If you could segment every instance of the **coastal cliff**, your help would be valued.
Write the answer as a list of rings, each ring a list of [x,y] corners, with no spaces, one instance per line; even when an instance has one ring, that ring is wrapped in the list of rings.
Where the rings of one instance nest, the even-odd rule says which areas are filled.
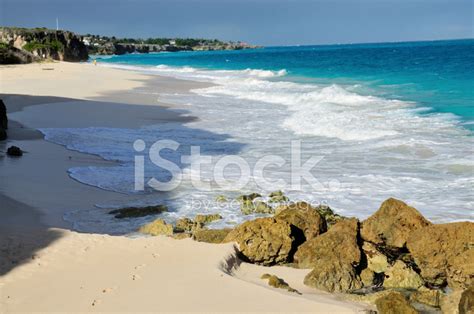
[[[95,35],[88,34],[84,36],[84,41],[90,54],[103,55],[120,55],[128,53],[140,53],[163,52],[192,51],[236,50],[259,48],[260,47],[241,42],[228,42],[215,39],[194,39],[190,38],[186,39],[178,38],[150,38],[146,39],[120,38]]]
[[[38,28],[32,29],[9,27],[0,27],[0,63],[3,64],[27,63],[45,60],[54,60],[75,62],[88,60],[88,53],[87,48],[84,44],[81,36],[68,31],[58,30],[59,31],[42,28]]]

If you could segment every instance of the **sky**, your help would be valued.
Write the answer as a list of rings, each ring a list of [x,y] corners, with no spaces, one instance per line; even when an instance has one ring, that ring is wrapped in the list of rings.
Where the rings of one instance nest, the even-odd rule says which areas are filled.
[[[0,0],[0,25],[5,26],[38,27],[56,28],[56,16],[61,28],[84,34],[88,33],[120,37],[193,37],[240,41],[267,46],[404,41],[467,38],[474,38],[474,0],[216,0]]]

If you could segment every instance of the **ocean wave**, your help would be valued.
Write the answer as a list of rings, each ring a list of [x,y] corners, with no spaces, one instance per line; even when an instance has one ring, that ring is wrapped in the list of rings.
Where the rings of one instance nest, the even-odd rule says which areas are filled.
[[[184,146],[199,145],[203,155],[215,157],[237,154],[253,165],[261,156],[278,155],[290,162],[290,142],[295,139],[302,140],[304,160],[310,156],[324,156],[315,171],[322,186],[317,189],[304,183],[299,191],[286,191],[291,200],[325,201],[342,214],[364,218],[373,213],[384,199],[396,196],[421,210],[428,218],[443,222],[459,219],[472,219],[472,151],[473,139],[452,114],[432,114],[427,107],[420,108],[415,103],[384,98],[352,85],[322,84],[303,84],[281,79],[287,74],[285,70],[275,71],[249,69],[241,70],[204,70],[192,67],[173,67],[165,65],[145,67],[113,64],[108,66],[177,78],[211,82],[213,86],[182,94],[161,94],[160,99],[184,107],[193,115],[200,118],[185,125],[166,124],[137,129],[90,128],[84,129],[42,129],[47,139],[72,149],[101,156],[106,159],[120,161],[120,167],[81,167],[70,169],[69,174],[78,181],[105,189],[136,196],[139,204],[145,205],[165,201],[174,209],[164,218],[172,220],[180,216],[193,217],[198,211],[189,204],[189,198],[214,199],[214,193],[235,197],[230,190],[197,191],[189,182],[195,174],[189,169],[183,169],[184,180],[173,200],[162,200],[155,194],[138,194],[133,192],[133,141],[141,137],[149,147],[157,138],[178,139]],[[93,211],[87,212],[77,211],[66,216],[80,230],[114,230],[119,233],[132,230],[128,224],[118,225],[110,221],[110,216]],[[224,211],[210,206],[208,210],[222,213],[221,227],[241,222],[249,217],[242,216],[239,211]],[[291,179],[289,163],[270,173],[271,179]],[[161,171],[153,169],[149,175],[156,177],[165,176]],[[212,172],[203,169],[203,180],[211,179]],[[249,192],[262,191],[253,184],[245,187]],[[235,174],[229,168],[226,178]],[[207,130],[202,135],[198,130]]]

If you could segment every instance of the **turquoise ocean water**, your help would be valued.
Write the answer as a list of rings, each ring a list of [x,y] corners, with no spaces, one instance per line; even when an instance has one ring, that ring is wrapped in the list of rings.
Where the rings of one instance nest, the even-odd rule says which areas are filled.
[[[416,102],[417,106],[428,108],[425,113],[452,113],[459,118],[464,127],[474,131],[474,40],[456,40],[452,41],[443,41],[367,44],[288,47],[273,47],[261,49],[240,51],[187,52],[156,54],[129,54],[100,61],[141,66],[166,65],[180,67],[191,67],[215,70],[232,70],[259,69],[277,71],[284,69],[287,73],[281,80],[305,83],[335,83],[345,85],[360,84],[358,92],[368,95],[374,94],[389,98]]]
[[[394,196],[418,208],[429,219],[438,222],[474,219],[474,123],[474,40],[451,41],[291,47],[272,47],[256,50],[135,54],[98,58],[99,65],[170,77],[206,82],[212,86],[181,93],[158,94],[158,101],[175,104],[176,108],[199,118],[191,122],[150,125],[137,129],[97,128],[71,129],[41,129],[47,139],[75,150],[99,155],[106,159],[121,162],[118,167],[78,167],[69,170],[70,176],[80,182],[133,196],[130,205],[167,204],[172,211],[162,216],[169,221],[203,212],[219,212],[225,219],[215,223],[215,227],[232,225],[255,216],[243,216],[237,208],[223,207],[212,202],[217,195],[223,194],[230,198],[246,192],[268,192],[282,188],[291,199],[328,204],[341,214],[365,218],[374,212],[383,200]],[[150,189],[134,191],[134,157],[133,142],[141,138],[149,148],[156,140],[170,139],[181,143],[177,152],[167,152],[165,157],[178,165],[183,172],[183,180],[178,188],[169,193],[158,193]],[[214,182],[213,170],[223,156],[234,155],[242,157],[254,170],[262,156],[274,161],[285,160],[284,164],[265,168],[266,181],[274,182],[266,187],[261,185],[255,172],[251,172],[251,179],[244,187],[213,185],[210,190],[194,185],[191,180],[199,174],[179,160],[193,145],[201,148],[201,154],[211,159],[211,164],[202,167],[199,175],[205,181]],[[125,205],[109,203],[89,211],[72,211],[65,216],[78,230],[117,233],[133,231],[140,224],[155,217],[119,222],[99,208],[119,207]],[[302,182],[302,186],[296,189],[279,184],[277,180],[290,181],[293,171],[290,162],[292,141],[300,141],[302,162],[313,156],[322,158],[311,171],[318,182]],[[171,174],[146,160],[145,179],[169,180]],[[227,167],[224,176],[231,179],[239,177],[239,169]]]

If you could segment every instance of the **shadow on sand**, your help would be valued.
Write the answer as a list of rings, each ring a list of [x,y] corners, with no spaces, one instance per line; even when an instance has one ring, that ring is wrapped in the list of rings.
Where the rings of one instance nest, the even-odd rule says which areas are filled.
[[[185,124],[196,119],[187,115],[186,111],[179,111],[156,105],[156,98],[154,99],[155,105],[145,105],[110,102],[110,99],[87,101],[57,97],[50,97],[23,95],[0,94],[6,105],[8,114],[17,111],[21,119],[25,110],[29,112],[29,116],[40,117],[39,122],[35,121],[35,127],[75,128],[100,127],[139,129],[141,126],[168,123],[172,126],[166,134],[166,138],[181,143],[185,142],[184,149],[171,159],[180,158],[180,154],[188,152],[189,147],[195,139],[206,142],[206,146],[210,148],[206,154],[220,154],[224,151],[230,154],[237,154],[245,144],[229,141],[230,136],[225,134],[217,134],[204,130],[189,127]],[[5,275],[16,267],[33,259],[38,251],[47,247],[62,236],[61,230],[52,228],[64,228],[64,226],[42,224],[43,213],[48,213],[48,209],[41,205],[41,198],[54,198],[59,188],[54,186],[56,182],[48,182],[48,172],[60,171],[64,177],[64,170],[53,164],[52,169],[40,169],[40,178],[29,179],[28,166],[38,168],[45,167],[41,159],[46,157],[34,151],[29,151],[26,157],[17,164],[12,164],[4,153],[0,153],[0,182],[0,208],[0,276]],[[36,145],[51,145],[43,140],[37,130],[26,127],[12,120],[8,131],[9,139],[0,143],[0,152],[4,152],[13,139],[15,144],[21,147],[22,143],[35,141]],[[75,193],[75,189],[88,189],[93,194],[107,193],[117,196],[117,200],[121,200],[122,194],[104,191],[97,188],[78,183],[70,178],[72,189],[61,185],[61,199],[69,200],[70,204],[64,204],[64,212],[74,206],[74,199],[79,197]],[[32,192],[39,201],[35,208],[21,202],[21,196],[15,199],[3,194],[9,184],[9,180],[21,180],[21,189]],[[48,112],[58,112],[64,121],[58,121],[57,117],[49,117],[41,112],[44,108]],[[118,121],[110,121],[107,114],[113,110]],[[139,117],[138,121],[126,121],[133,111],[134,117]],[[164,134],[156,134],[156,139],[162,139]],[[119,94],[115,94],[113,101],[121,98]],[[15,177],[15,173],[21,174],[21,179]],[[164,198],[173,196],[162,194]],[[10,169],[6,167],[15,167],[18,169]],[[186,166],[178,163],[181,168]],[[8,188],[16,187],[18,183]],[[135,153],[131,147],[131,154]],[[173,132],[174,127],[177,131]]]

